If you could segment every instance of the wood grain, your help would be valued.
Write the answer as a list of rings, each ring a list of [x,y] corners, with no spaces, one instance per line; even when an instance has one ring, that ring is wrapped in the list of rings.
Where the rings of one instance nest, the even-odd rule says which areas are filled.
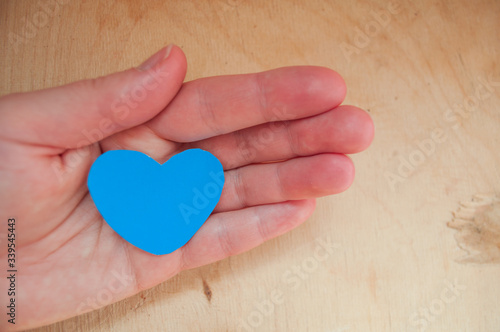
[[[376,138],[369,151],[352,157],[358,170],[354,186],[344,194],[321,199],[316,212],[305,225],[250,252],[217,263],[183,273],[150,290],[97,311],[35,331],[317,331],[500,331],[500,264],[459,260],[465,254],[454,237],[458,231],[447,226],[461,202],[471,201],[479,193],[494,198],[500,191],[500,2],[495,0],[419,1],[390,4],[384,1],[247,1],[243,0],[197,1],[58,1],[62,4],[44,21],[40,13],[42,2],[55,7],[56,0],[36,1],[1,1],[0,6],[0,38],[3,44],[0,59],[0,94],[44,88],[122,70],[141,62],[156,50],[171,42],[178,44],[188,56],[188,79],[214,75],[254,72],[282,66],[305,64],[328,66],[343,74],[349,88],[346,103],[366,108],[375,120]],[[333,243],[321,261],[315,255],[327,241]]]

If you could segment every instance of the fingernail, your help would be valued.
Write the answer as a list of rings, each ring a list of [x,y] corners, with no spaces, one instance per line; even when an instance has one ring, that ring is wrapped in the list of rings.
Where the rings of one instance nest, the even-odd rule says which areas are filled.
[[[168,57],[172,49],[173,45],[174,44],[169,44],[169,45],[164,48],[163,48],[149,58],[136,68],[140,71],[146,71],[152,68]]]

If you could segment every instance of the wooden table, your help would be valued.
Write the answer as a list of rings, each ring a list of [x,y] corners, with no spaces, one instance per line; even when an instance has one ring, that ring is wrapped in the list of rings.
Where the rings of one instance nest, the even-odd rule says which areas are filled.
[[[247,1],[243,0],[199,1],[80,1],[57,0],[23,1],[15,0],[0,2],[2,53],[0,65],[0,94],[27,91],[106,74],[133,66],[161,47],[172,42],[180,46],[189,58],[188,80],[205,76],[260,71],[282,66],[304,64],[329,66],[342,74],[348,85],[347,103],[365,108],[375,120],[376,138],[368,152],[352,156],[358,170],[354,186],[341,195],[320,199],[316,212],[305,225],[250,252],[183,273],[154,288],[108,307],[37,331],[345,331],[500,331],[500,204],[496,201],[500,196],[500,1],[425,1],[390,3],[383,1]],[[314,254],[322,250],[321,260]]]

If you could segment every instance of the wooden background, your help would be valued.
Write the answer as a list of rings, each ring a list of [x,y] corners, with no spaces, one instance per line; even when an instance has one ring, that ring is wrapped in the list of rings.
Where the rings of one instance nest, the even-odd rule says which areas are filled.
[[[315,331],[334,332],[377,331],[500,331],[500,209],[498,201],[500,186],[500,0],[420,1],[409,2],[300,0],[290,1],[259,0],[181,1],[61,1],[52,15],[39,14],[44,3],[54,10],[57,0],[9,1],[0,1],[1,30],[0,94],[44,88],[122,70],[136,65],[167,43],[177,43],[188,56],[188,80],[206,76],[260,71],[282,66],[304,64],[328,66],[343,74],[349,88],[346,102],[368,110],[376,123],[376,138],[368,152],[352,156],[358,170],[353,188],[340,195],[321,199],[314,215],[306,224],[243,255],[183,273],[150,290],[97,311],[35,331]],[[319,262],[314,255],[321,240],[336,243],[326,260]],[[269,305],[277,293],[283,300]]]

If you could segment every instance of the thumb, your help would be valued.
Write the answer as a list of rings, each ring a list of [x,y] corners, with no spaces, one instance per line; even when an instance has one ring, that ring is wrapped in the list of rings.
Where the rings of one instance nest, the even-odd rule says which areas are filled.
[[[83,147],[125,129],[136,126],[147,121],[163,110],[176,94],[182,85],[187,69],[186,59],[181,49],[170,44],[156,53],[138,67],[103,77],[81,81],[58,87],[26,93],[19,93],[6,96],[0,99],[0,120],[2,136],[28,143],[69,149]]]

